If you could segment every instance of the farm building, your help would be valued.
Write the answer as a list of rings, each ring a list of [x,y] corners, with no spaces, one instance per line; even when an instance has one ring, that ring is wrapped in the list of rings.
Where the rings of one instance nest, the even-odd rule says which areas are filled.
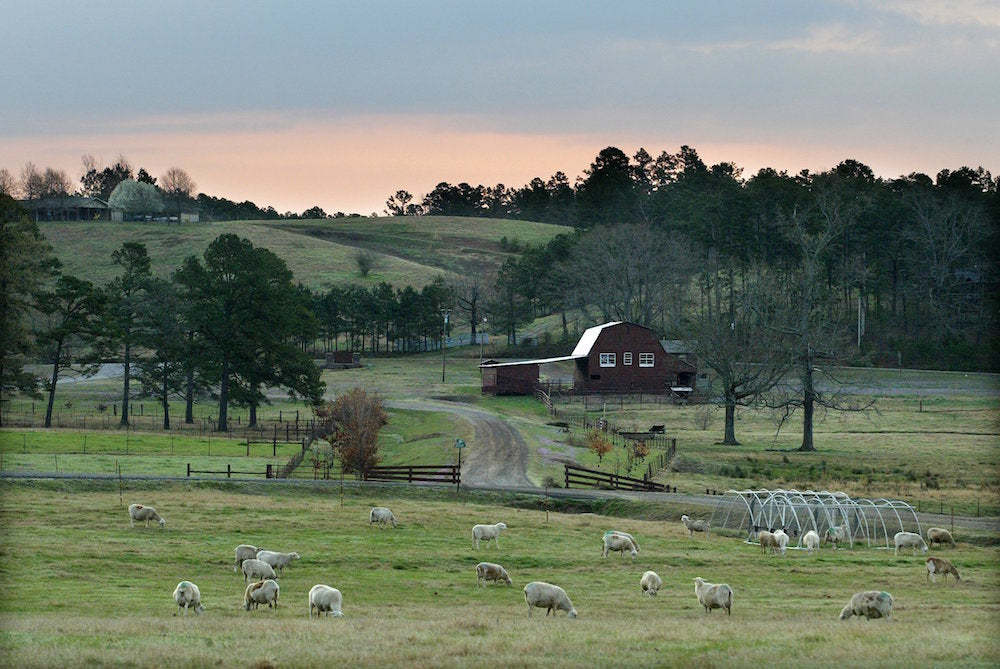
[[[541,365],[565,361],[574,361],[574,392],[582,394],[595,393],[667,393],[673,389],[688,393],[692,391],[696,382],[697,370],[692,357],[669,353],[649,328],[628,322],[611,322],[586,329],[570,356],[510,362],[485,361],[482,365],[482,392],[494,394],[531,394],[539,384],[539,370]]]
[[[91,221],[95,220],[112,221],[123,221],[123,213],[121,209],[109,205],[107,201],[94,197],[65,196],[63,197],[52,197],[35,200],[23,200],[19,202],[29,211],[31,219],[37,222],[46,221]]]

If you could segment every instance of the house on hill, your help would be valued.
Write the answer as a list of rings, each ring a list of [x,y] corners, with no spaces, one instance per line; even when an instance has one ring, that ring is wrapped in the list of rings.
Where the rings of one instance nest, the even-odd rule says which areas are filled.
[[[668,352],[650,328],[627,322],[611,322],[586,329],[571,354],[567,356],[512,362],[485,361],[482,365],[482,393],[530,395],[538,384],[540,365],[564,361],[574,361],[574,392],[579,394],[600,393],[667,393],[674,389],[682,389],[689,394],[696,385],[697,369],[692,356],[683,356]]]
[[[106,200],[95,197],[67,196],[61,197],[50,197],[34,200],[23,200],[19,203],[28,211],[31,219],[36,222],[49,221],[123,221],[123,210],[110,206]]]

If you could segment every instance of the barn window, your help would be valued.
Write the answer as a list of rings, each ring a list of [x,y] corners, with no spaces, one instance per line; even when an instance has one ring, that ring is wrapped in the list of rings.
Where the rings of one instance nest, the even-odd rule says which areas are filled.
[[[600,367],[616,367],[616,353],[600,353],[600,357],[599,362]]]
[[[632,352],[623,352],[623,365],[628,366],[632,365],[633,361],[633,356]]]
[[[639,367],[653,367],[655,358],[653,353],[639,353]]]

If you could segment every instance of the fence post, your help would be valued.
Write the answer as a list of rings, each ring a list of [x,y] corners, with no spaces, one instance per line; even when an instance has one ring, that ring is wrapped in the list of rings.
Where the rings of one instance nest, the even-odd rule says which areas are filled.
[[[187,477],[190,477],[191,473],[191,467],[190,463],[187,463]]]
[[[569,474],[569,467],[565,465],[564,466],[564,476],[565,478],[564,487],[568,489],[570,487]]]
[[[227,478],[231,478],[231,464],[228,464],[227,462]]]

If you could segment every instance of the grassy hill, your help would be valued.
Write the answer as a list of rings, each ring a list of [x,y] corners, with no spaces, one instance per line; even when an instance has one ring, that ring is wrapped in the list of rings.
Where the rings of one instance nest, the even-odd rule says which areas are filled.
[[[68,273],[104,284],[117,273],[110,254],[128,240],[147,244],[156,276],[167,276],[189,255],[201,255],[207,245],[219,235],[231,232],[269,249],[285,260],[297,280],[316,290],[349,283],[371,285],[384,281],[398,287],[409,285],[420,288],[439,275],[451,276],[497,269],[511,253],[509,249],[529,245],[542,245],[568,227],[523,221],[451,217],[408,217],[278,221],[249,221],[185,224],[151,223],[64,222],[40,223],[41,229]],[[379,254],[375,269],[365,279],[359,276],[354,258],[359,249]],[[506,250],[501,242],[507,238]]]

